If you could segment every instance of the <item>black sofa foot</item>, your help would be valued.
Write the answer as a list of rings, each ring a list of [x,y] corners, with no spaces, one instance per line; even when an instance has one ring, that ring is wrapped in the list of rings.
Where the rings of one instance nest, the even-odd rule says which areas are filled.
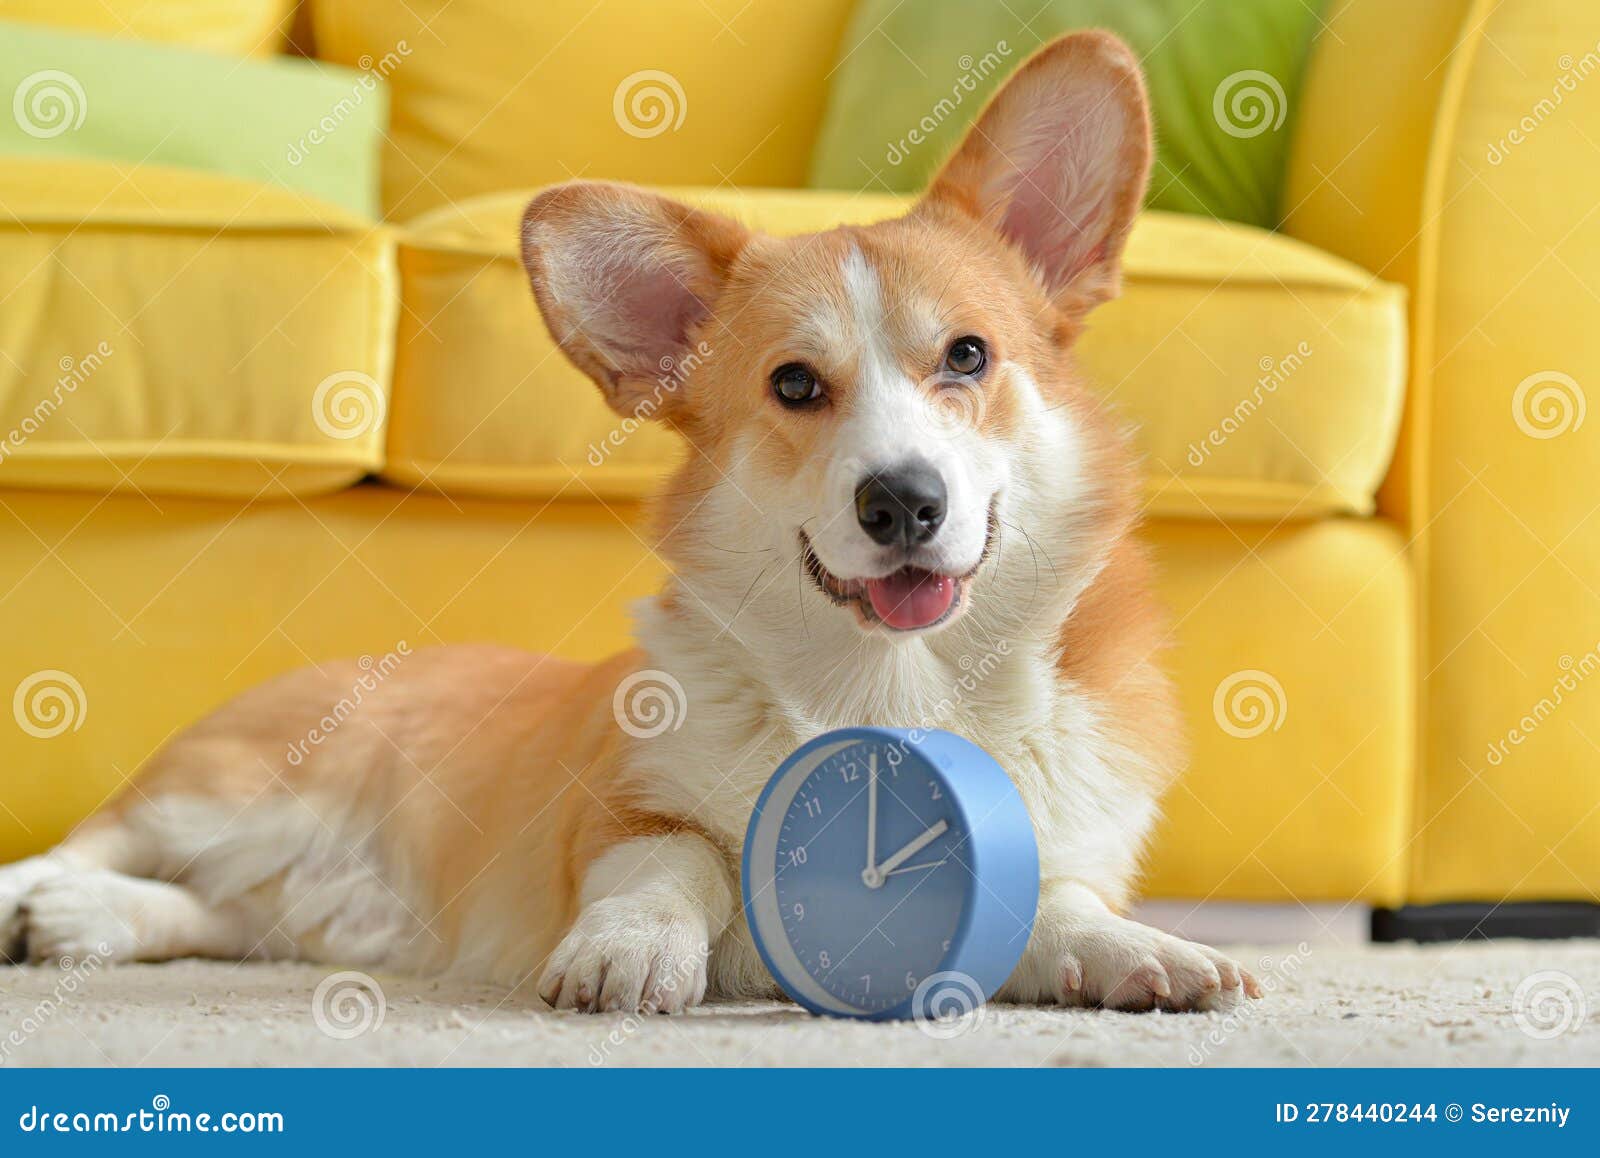
[[[1520,902],[1499,904],[1461,903],[1401,907],[1397,909],[1373,909],[1371,916],[1371,939],[1380,943],[1403,941],[1438,942],[1501,938],[1556,939],[1600,936],[1600,904],[1577,902]]]

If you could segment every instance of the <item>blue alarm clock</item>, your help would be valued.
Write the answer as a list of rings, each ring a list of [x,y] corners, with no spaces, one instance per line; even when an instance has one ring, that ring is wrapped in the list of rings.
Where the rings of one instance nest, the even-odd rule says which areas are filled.
[[[780,765],[758,799],[746,836],[742,865],[743,908],[758,951],[773,976],[790,996],[812,1013],[877,1020],[933,1017],[982,1004],[1009,978],[1028,943],[1037,906],[1039,874],[1035,833],[1025,806],[1005,770],[980,747],[950,732],[857,726],[828,732],[804,744]]]

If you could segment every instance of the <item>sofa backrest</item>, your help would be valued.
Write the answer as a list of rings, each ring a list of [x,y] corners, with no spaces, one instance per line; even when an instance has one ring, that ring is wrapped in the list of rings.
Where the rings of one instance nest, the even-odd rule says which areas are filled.
[[[383,204],[395,221],[471,196],[583,177],[679,185],[802,186],[852,0],[546,0],[514,4],[499,0],[463,0],[420,8],[364,0],[312,0],[312,39],[317,57],[381,74],[390,85],[392,121],[383,167]]]

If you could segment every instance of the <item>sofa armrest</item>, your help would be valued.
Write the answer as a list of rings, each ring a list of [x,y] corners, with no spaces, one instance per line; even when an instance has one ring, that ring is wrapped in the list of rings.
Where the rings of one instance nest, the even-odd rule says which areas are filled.
[[[1419,773],[1412,853],[1412,900],[1597,899],[1600,853],[1600,633],[1600,421],[1584,421],[1589,395],[1600,390],[1600,219],[1600,10],[1589,0],[1515,0],[1405,5],[1349,0],[1336,6],[1314,56],[1300,120],[1286,229],[1412,287],[1413,356],[1403,449],[1379,502],[1409,524],[1420,595]]]

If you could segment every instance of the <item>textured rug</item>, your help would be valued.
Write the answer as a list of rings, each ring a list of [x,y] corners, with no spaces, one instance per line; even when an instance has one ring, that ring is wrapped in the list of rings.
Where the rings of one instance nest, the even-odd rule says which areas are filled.
[[[594,1016],[544,1011],[534,996],[384,975],[341,973],[317,966],[182,962],[149,966],[100,967],[93,961],[0,970],[0,1065],[229,1066],[511,1065],[598,1066],[1016,1065],[1021,1066],[1600,1065],[1600,942],[1506,942],[1465,947],[1234,947],[1237,960],[1253,964],[1268,990],[1266,997],[1227,1013],[1140,1014],[991,1005],[959,1019],[922,1024],[863,1024],[812,1018],[790,1005],[713,1004],[679,1017]]]

